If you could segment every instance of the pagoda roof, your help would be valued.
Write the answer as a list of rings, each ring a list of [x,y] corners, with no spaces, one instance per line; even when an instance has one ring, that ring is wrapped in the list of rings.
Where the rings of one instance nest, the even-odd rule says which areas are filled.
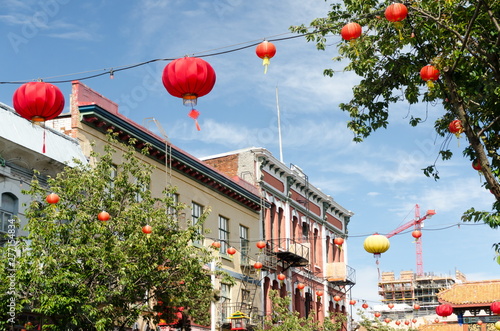
[[[500,279],[494,280],[474,281],[472,282],[456,283],[450,288],[442,291],[437,294],[439,302],[451,304],[454,308],[483,307],[490,306],[492,302],[500,300]]]

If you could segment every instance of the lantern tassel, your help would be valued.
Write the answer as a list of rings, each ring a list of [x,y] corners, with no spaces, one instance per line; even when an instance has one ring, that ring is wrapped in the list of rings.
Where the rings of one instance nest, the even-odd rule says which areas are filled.
[[[197,131],[201,131],[201,128],[197,120],[195,118],[195,124]]]
[[[193,108],[189,113],[188,116],[194,120],[195,122],[196,129],[199,131],[201,131],[200,125],[199,124],[197,120],[197,117],[198,119],[200,112]]]
[[[434,84],[432,80],[428,80],[427,83],[428,88],[431,89],[434,87]]]
[[[263,58],[264,74],[267,74],[268,64],[269,66],[270,62],[269,56],[268,58],[267,56]]]

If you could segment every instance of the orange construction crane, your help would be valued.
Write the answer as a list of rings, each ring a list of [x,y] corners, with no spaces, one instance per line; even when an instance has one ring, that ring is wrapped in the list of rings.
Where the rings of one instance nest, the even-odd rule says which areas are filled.
[[[430,218],[436,214],[435,210],[427,210],[426,214],[422,217],[420,217],[420,208],[418,204],[415,205],[415,218],[412,220],[400,226],[385,236],[389,238],[413,226],[416,231],[420,231],[423,225],[423,221]],[[417,267],[416,272],[417,276],[423,276],[424,272],[423,270],[422,247],[422,238],[416,238],[416,261]]]

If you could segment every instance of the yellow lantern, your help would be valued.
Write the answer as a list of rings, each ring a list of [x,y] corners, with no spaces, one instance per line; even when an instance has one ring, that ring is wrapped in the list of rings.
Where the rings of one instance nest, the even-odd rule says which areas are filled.
[[[374,257],[379,257],[381,253],[385,252],[389,249],[390,245],[389,239],[386,237],[377,233],[374,234],[366,238],[363,245],[364,245],[364,249],[369,253],[375,254],[374,255]]]
[[[497,330],[500,330],[500,321],[497,321],[494,325]]]

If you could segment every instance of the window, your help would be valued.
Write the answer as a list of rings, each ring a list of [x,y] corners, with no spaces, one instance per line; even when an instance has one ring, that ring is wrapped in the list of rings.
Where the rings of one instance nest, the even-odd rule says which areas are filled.
[[[224,253],[226,252],[228,247],[229,247],[229,221],[228,219],[224,217],[219,215],[219,240],[221,244],[221,246],[220,251]]]
[[[307,240],[309,238],[308,235],[309,228],[307,222],[303,222],[302,225],[302,233],[303,239]]]
[[[249,242],[248,238],[249,234],[249,230],[247,227],[240,225],[240,232],[239,230],[240,235],[241,255],[241,263],[245,265],[249,263],[248,257],[249,247]]]
[[[248,290],[243,289],[241,290],[241,294],[242,302],[245,303],[252,305],[251,304],[253,303],[250,296],[251,292]]]
[[[199,225],[198,223],[200,222],[200,218],[203,212],[203,206],[200,205],[194,202],[192,202],[192,222],[193,226]],[[202,226],[198,229],[198,233],[201,234],[203,233],[203,226]],[[193,243],[201,245],[202,244],[201,241],[197,240]]]
[[[167,209],[168,214],[172,219],[172,220],[177,222],[178,220],[178,211],[176,207],[178,206],[179,198],[179,194],[175,193],[167,193],[168,197],[172,199],[171,200],[172,205],[168,207],[168,211]]]
[[[142,194],[150,189],[149,185],[151,184],[149,183],[147,183],[139,184],[137,179],[135,179],[135,184],[138,186],[140,186],[139,189],[140,192],[136,192],[136,194],[135,198],[136,202],[140,202],[143,200],[142,195]]]
[[[9,226],[9,222],[13,217],[13,216],[17,214],[17,198],[13,195],[9,193],[3,193],[1,197],[0,214],[0,231],[7,233]]]

